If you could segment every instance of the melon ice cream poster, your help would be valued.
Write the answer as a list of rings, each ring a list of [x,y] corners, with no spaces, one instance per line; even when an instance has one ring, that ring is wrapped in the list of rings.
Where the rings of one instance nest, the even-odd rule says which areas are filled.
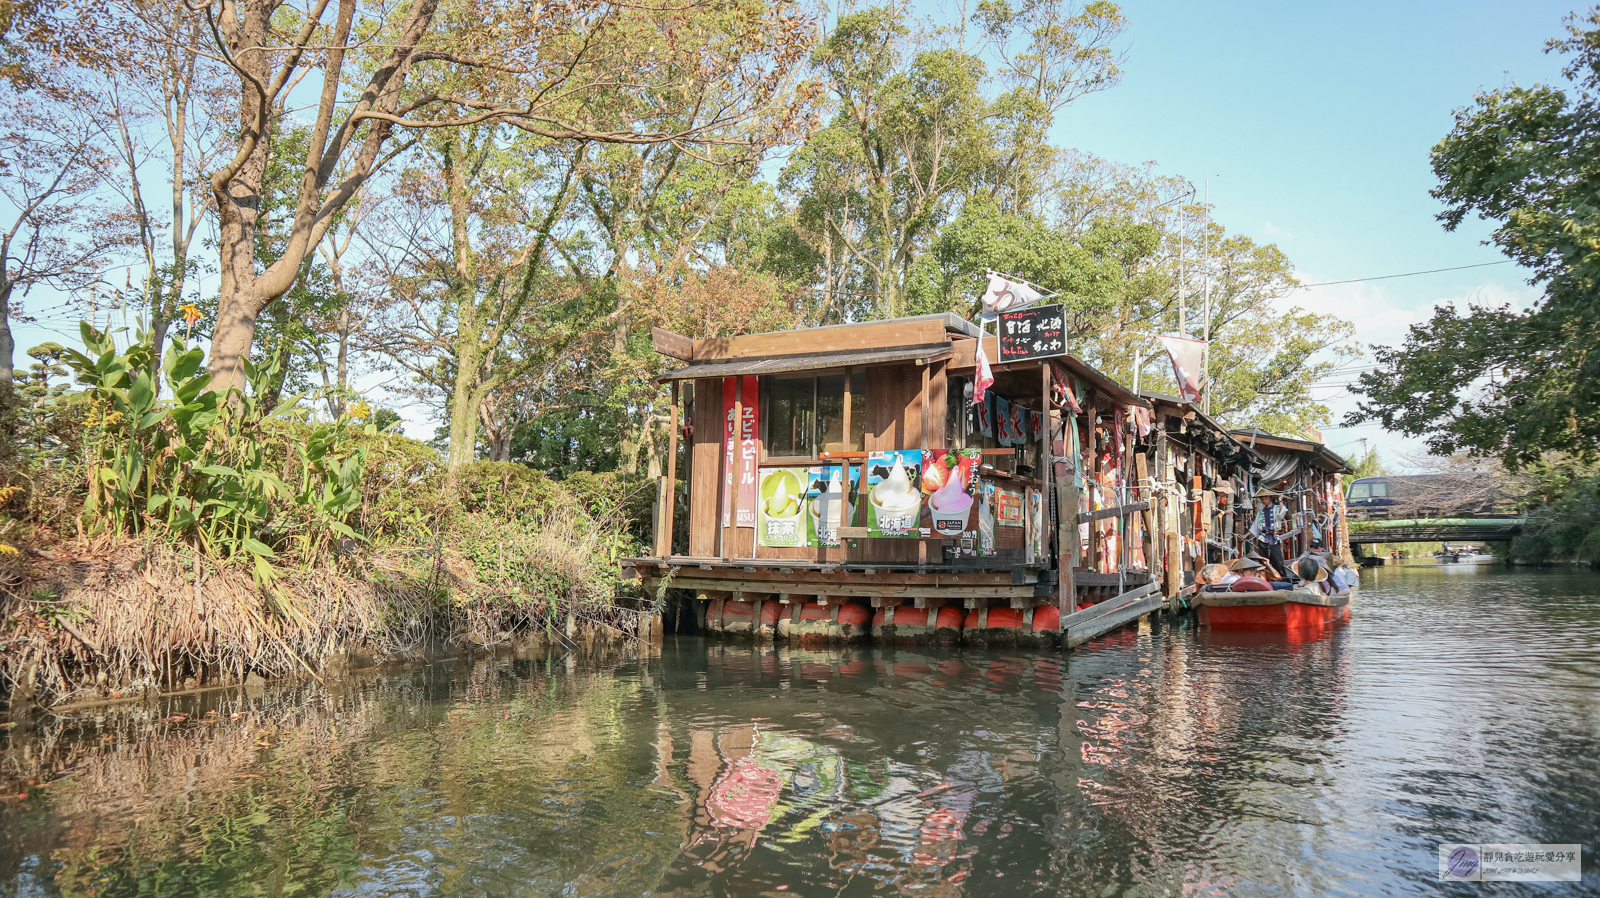
[[[761,468],[757,507],[759,544],[768,547],[803,547],[815,544],[812,521],[809,513],[811,477],[809,469],[804,467]]]
[[[981,456],[980,449],[961,450],[939,450],[929,453],[924,462],[921,474],[921,488],[926,495],[933,534],[956,537],[975,529],[970,519],[975,505],[976,471]]]
[[[919,537],[923,496],[920,488],[922,453],[919,449],[868,453],[867,524],[869,537]]]

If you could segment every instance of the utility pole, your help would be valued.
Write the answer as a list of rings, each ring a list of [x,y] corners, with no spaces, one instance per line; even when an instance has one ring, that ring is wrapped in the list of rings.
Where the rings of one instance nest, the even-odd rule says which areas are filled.
[[[1180,204],[1178,215],[1179,219],[1178,276],[1179,285],[1178,336],[1182,338],[1187,336],[1186,327],[1186,284],[1184,268],[1184,210]]]
[[[1205,411],[1209,416],[1211,409],[1211,380],[1209,376],[1209,367],[1211,359],[1211,351],[1210,347],[1212,310],[1211,301],[1211,261],[1208,256],[1209,244],[1209,228],[1205,227],[1202,235],[1205,242],[1202,257],[1205,267],[1204,331],[1203,364],[1202,380]],[[1205,182],[1205,198],[1204,203],[1206,211],[1205,226],[1209,225],[1210,216],[1209,197],[1209,178]]]

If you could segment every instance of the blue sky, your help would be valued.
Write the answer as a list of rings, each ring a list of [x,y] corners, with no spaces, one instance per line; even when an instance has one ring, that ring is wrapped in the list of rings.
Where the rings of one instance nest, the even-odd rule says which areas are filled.
[[[1295,264],[1303,283],[1316,283],[1499,261],[1503,256],[1481,242],[1490,230],[1479,222],[1447,234],[1437,223],[1428,150],[1451,129],[1454,108],[1467,104],[1478,89],[1559,79],[1560,57],[1543,53],[1544,42],[1559,34],[1572,5],[1527,0],[1511,3],[1250,3],[1212,4],[1131,0],[1122,6],[1130,22],[1124,79],[1118,87],[1077,101],[1062,113],[1055,140],[1120,162],[1156,161],[1163,172],[1187,177],[1198,186],[1208,177],[1215,218],[1230,230],[1279,245]],[[1292,302],[1335,312],[1356,323],[1363,343],[1397,343],[1410,323],[1428,318],[1436,302],[1530,302],[1536,295],[1512,264],[1298,291]],[[1324,431],[1336,451],[1355,452],[1361,436],[1375,441],[1386,455],[1417,450],[1418,443],[1369,427]],[[1340,416],[1352,405],[1342,388],[1318,389]]]

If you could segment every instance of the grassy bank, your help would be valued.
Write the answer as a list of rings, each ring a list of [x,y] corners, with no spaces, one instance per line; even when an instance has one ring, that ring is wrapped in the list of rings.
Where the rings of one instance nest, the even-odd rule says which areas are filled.
[[[653,490],[617,475],[581,473],[558,482],[520,464],[484,462],[449,471],[433,448],[366,424],[361,404],[335,420],[320,420],[299,400],[271,396],[271,366],[252,371],[252,389],[223,395],[209,389],[199,351],[175,346],[158,367],[138,339],[121,351],[107,337],[85,330],[86,354],[64,354],[86,389],[45,391],[5,410],[14,427],[0,465],[0,689],[18,700],[47,705],[275,676],[313,675],[353,654],[376,659],[443,645],[487,647],[525,639],[571,641],[582,630],[631,635],[648,598],[628,593],[617,562],[640,547]]]

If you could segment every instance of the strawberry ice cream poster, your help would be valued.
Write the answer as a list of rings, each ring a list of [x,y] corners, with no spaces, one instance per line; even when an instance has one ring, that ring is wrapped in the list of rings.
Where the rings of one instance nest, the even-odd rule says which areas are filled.
[[[922,469],[921,486],[923,493],[928,496],[928,508],[933,534],[956,538],[975,527],[970,523],[976,494],[976,472],[981,452],[976,449],[961,450],[938,450],[928,453]]]

